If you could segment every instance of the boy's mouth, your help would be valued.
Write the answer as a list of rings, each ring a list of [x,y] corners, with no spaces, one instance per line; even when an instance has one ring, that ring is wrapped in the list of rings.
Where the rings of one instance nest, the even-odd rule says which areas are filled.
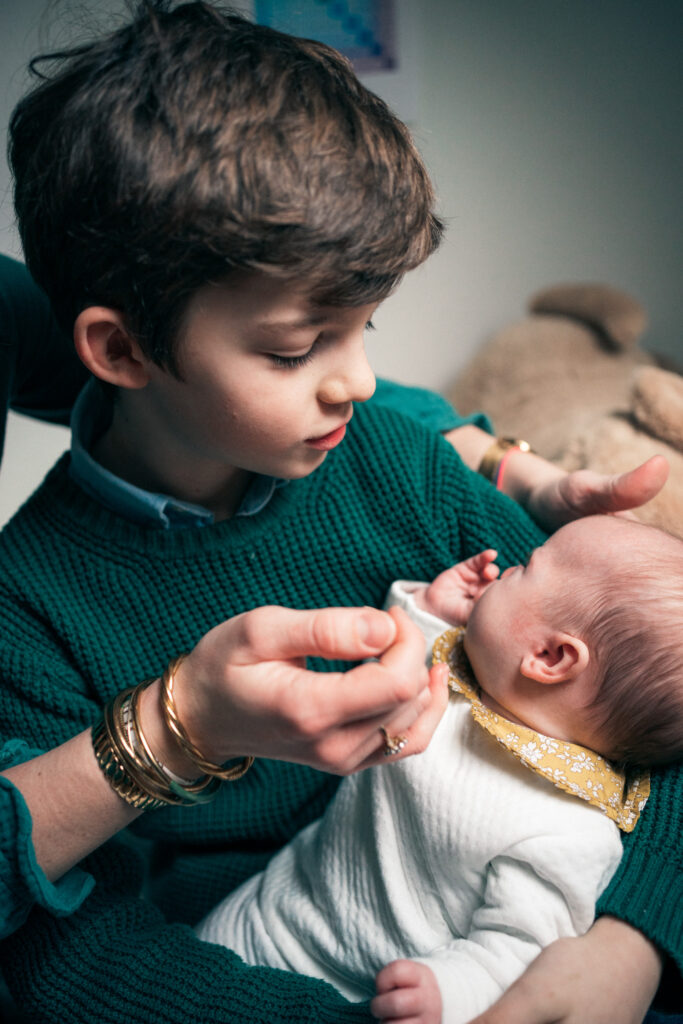
[[[305,443],[309,446],[319,450],[326,451],[330,450],[337,446],[344,438],[346,431],[346,424],[343,424],[327,434],[320,437],[306,439]]]

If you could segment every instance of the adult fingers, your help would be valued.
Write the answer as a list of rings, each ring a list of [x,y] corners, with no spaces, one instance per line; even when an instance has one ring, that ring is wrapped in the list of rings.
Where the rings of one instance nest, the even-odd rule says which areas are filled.
[[[353,770],[360,770],[379,764],[396,761],[422,752],[428,745],[448,703],[448,668],[444,665],[435,665],[429,672],[429,688],[422,693],[414,705],[419,709],[412,722],[406,723],[402,711],[391,718],[378,719],[373,723],[368,722],[363,724],[371,727],[370,731],[363,734],[359,730],[357,734],[360,742],[353,754],[353,759],[356,763]],[[384,726],[389,736],[404,736],[407,742],[398,753],[386,756],[385,751],[385,741],[379,727]]]
[[[224,625],[233,627],[232,650],[234,663],[251,664],[262,661],[285,660],[307,656],[316,656],[328,659],[359,660],[380,654],[396,638],[396,625],[388,613],[372,608],[329,608],[309,610],[297,610],[274,606],[264,606],[242,614]]]
[[[366,719],[371,719],[370,727],[378,716],[382,719],[409,705],[428,685],[429,679],[424,660],[425,641],[421,632],[402,610],[393,607],[389,614],[396,630],[394,643],[376,660],[364,663],[344,673],[299,673],[288,699],[299,700],[298,690],[305,690],[310,707],[314,708],[317,720],[316,731],[322,733],[332,728],[357,722],[367,731]]]
[[[634,469],[618,476],[613,480],[612,489],[613,511],[620,511],[641,506],[656,496],[665,484],[669,473],[669,466],[667,461],[661,454],[653,457]]]
[[[664,485],[668,476],[669,468],[666,459],[658,454],[634,469],[622,474],[612,475],[603,475],[587,470],[580,470],[565,477],[559,484],[561,490],[565,489],[567,505],[577,516],[604,513],[616,513],[639,507],[654,497]]]

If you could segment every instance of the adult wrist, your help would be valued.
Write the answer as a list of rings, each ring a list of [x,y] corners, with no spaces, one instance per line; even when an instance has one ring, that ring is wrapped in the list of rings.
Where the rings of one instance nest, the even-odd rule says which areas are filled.
[[[504,477],[508,462],[515,453],[526,454],[533,452],[530,445],[526,440],[505,437],[496,438],[483,454],[478,466],[478,472],[495,485],[498,490],[504,491]]]
[[[179,748],[165,722],[161,702],[161,680],[157,679],[141,694],[139,708],[141,727],[157,757],[172,771],[181,777],[188,778],[198,774],[196,767],[183,751]]]

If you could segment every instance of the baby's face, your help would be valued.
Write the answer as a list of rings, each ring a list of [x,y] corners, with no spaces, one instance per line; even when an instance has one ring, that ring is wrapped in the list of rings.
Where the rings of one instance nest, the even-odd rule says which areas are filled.
[[[505,700],[507,689],[517,677],[522,656],[534,646],[549,628],[560,630],[576,630],[576,621],[581,615],[581,604],[577,600],[576,618],[571,624],[565,621],[568,595],[579,581],[597,573],[604,579],[623,553],[626,523],[606,516],[595,516],[576,521],[560,529],[544,545],[532,551],[523,564],[509,568],[485,590],[473,607],[467,627],[465,647],[476,675],[483,688],[503,706],[509,707]],[[554,599],[560,596],[565,600],[559,602]]]

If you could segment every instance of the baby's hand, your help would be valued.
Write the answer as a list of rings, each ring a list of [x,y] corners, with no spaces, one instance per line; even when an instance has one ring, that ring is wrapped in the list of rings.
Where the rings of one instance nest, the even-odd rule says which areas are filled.
[[[442,572],[424,591],[415,594],[418,605],[453,625],[466,625],[473,606],[483,592],[499,576],[499,567],[493,563],[498,553],[492,549],[488,549]]]
[[[425,965],[408,960],[397,960],[386,966],[376,977],[376,985],[377,995],[370,1004],[371,1013],[380,1020],[395,1022],[408,1021],[412,1024],[441,1024],[442,1012],[442,1001],[436,978],[431,969]]]

